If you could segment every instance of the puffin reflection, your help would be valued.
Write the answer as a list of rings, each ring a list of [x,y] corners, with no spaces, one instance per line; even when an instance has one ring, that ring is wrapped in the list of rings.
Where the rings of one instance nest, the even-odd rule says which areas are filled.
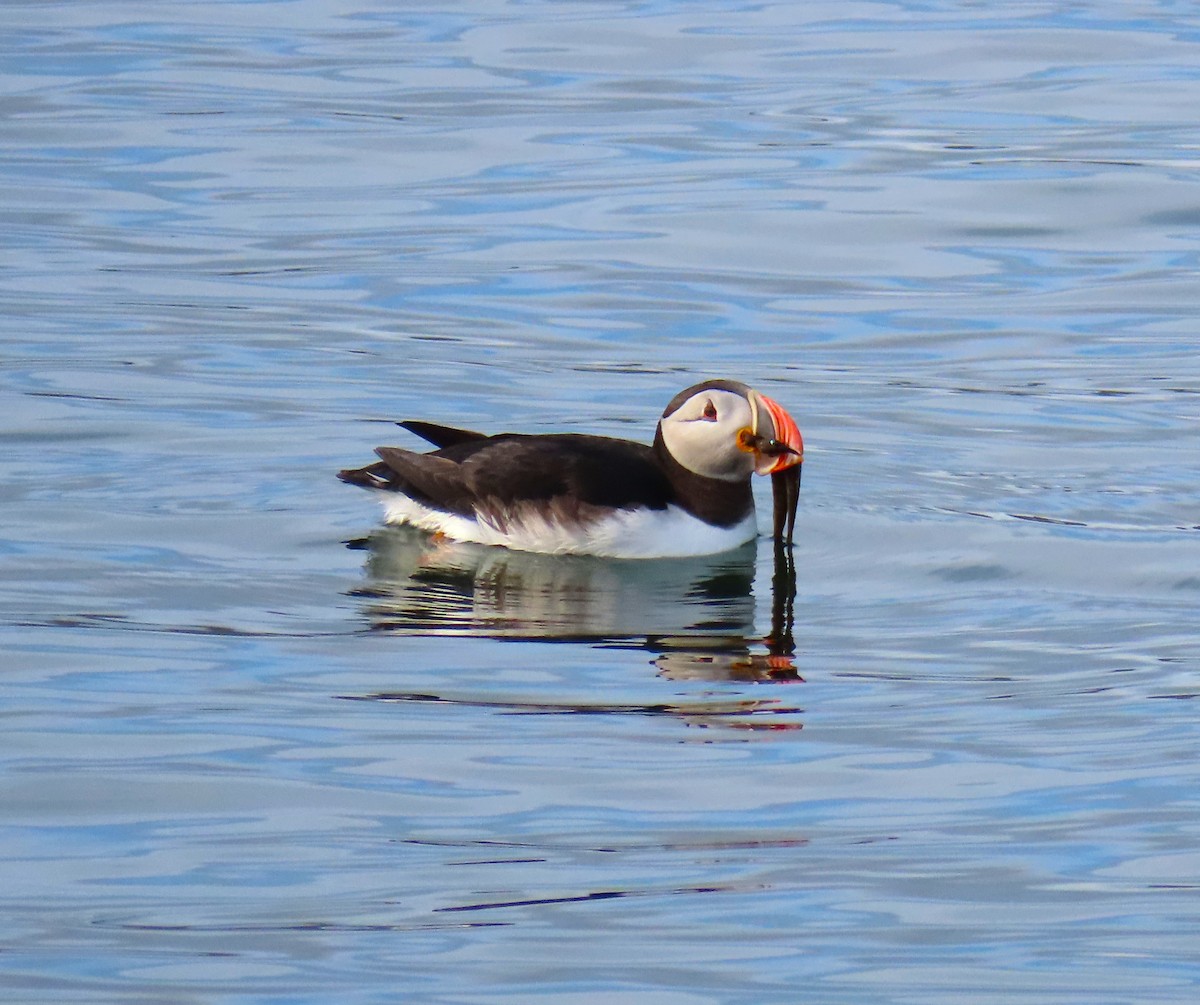
[[[448,541],[409,528],[389,527],[349,546],[367,550],[367,584],[352,593],[364,600],[364,611],[374,630],[414,635],[468,636],[512,640],[572,641],[641,648],[651,653],[660,674],[673,679],[750,681],[800,681],[794,662],[793,620],[795,573],[790,547],[776,546],[771,631],[766,637],[755,636],[753,587],[756,553],[753,543],[718,555],[660,560],[613,560],[585,556],[536,554]]]

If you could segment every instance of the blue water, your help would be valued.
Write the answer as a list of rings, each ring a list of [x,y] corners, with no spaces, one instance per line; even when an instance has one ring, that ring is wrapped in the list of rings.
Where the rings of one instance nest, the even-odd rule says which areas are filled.
[[[1200,17],[1181,5],[494,3],[439,7],[333,2],[131,3],[6,3],[0,21],[0,401],[0,713],[0,995],[17,1003],[792,1003],[1190,1003],[1200,994],[1200,729],[1200,237]],[[782,633],[769,543],[696,561],[628,563],[515,555],[382,530],[372,501],[333,478],[383,442],[408,443],[391,421],[415,416],[488,430],[585,431],[648,439],[664,405],[682,386],[718,374],[755,384],[795,414],[807,443],[792,631]]]

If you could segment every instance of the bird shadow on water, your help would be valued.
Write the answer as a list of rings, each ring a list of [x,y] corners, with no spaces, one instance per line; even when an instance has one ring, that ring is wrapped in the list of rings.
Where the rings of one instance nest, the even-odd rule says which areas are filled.
[[[658,676],[669,681],[742,684],[803,683],[796,665],[793,632],[796,574],[791,549],[775,548],[770,632],[756,634],[754,584],[758,549],[752,544],[724,554],[683,559],[615,560],[583,556],[544,555],[439,540],[414,529],[388,527],[346,545],[366,552],[365,583],[350,594],[359,599],[372,631],[403,636],[478,638],[526,643],[573,644],[646,653]],[[772,697],[744,698],[706,694],[654,705],[476,700],[424,692],[389,692],[343,697],[377,701],[485,704],[516,714],[650,714],[684,718],[689,724],[796,730],[800,723],[779,721],[778,715],[801,711]]]

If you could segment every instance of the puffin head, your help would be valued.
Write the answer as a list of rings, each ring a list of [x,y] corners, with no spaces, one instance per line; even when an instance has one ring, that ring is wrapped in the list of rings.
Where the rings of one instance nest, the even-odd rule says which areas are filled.
[[[658,426],[664,447],[681,466],[698,475],[731,482],[748,481],[752,473],[771,475],[774,499],[774,537],[778,545],[791,545],[797,508],[804,443],[795,421],[778,403],[740,382],[725,380],[710,380],[685,389],[673,398],[665,410]]]
[[[719,480],[741,481],[753,474],[774,474],[803,463],[803,441],[795,422],[778,403],[742,383],[729,380],[710,380],[685,389],[673,398],[663,413],[660,428],[665,446],[677,462],[694,473]]]

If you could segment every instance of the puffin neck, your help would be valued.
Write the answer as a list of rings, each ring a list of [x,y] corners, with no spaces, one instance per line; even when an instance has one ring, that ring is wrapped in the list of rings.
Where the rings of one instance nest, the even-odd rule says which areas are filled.
[[[673,489],[677,504],[688,512],[707,523],[720,527],[729,527],[741,523],[755,508],[749,475],[744,480],[732,481],[713,478],[691,471],[678,462],[666,447],[660,424],[656,431],[653,447],[656,457]]]

